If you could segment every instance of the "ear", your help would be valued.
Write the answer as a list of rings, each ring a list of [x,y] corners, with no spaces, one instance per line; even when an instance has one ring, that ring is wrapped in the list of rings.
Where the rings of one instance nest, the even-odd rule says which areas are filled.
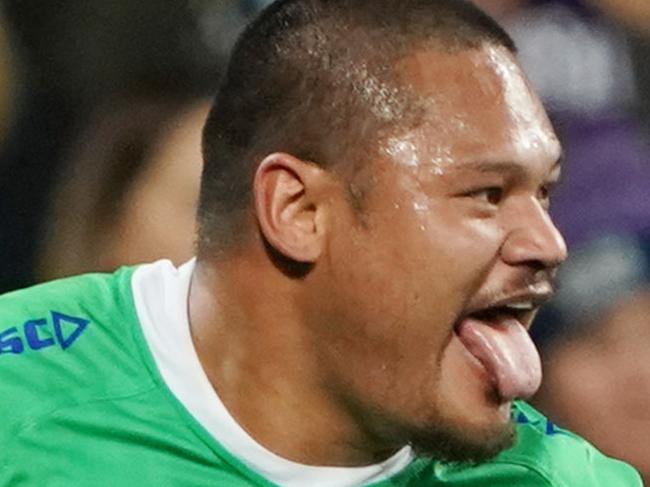
[[[326,178],[325,171],[312,164],[285,153],[275,153],[266,157],[259,166],[255,174],[254,187],[255,208],[260,229],[269,244],[282,255],[294,261],[305,263],[314,263],[321,255],[324,245],[324,230],[325,222],[323,217],[325,200],[321,199],[322,193],[321,189]]]

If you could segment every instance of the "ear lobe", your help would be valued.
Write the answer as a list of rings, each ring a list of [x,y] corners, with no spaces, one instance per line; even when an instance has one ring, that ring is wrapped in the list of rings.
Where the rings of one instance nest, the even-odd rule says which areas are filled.
[[[322,170],[288,154],[276,153],[265,158],[256,171],[254,185],[255,208],[260,229],[268,243],[277,251],[288,259],[304,263],[315,263],[323,250],[322,226],[318,220],[319,203],[315,198],[315,186]]]

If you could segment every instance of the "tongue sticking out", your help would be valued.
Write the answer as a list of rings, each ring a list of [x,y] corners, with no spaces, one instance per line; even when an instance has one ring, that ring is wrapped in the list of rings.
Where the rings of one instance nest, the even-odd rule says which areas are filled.
[[[473,318],[466,318],[461,323],[457,331],[459,338],[471,354],[477,358],[494,378],[500,397],[505,400],[510,400],[528,397],[535,393],[541,383],[541,364],[538,352],[527,331],[521,323],[513,318],[498,319],[496,323],[489,323]]]

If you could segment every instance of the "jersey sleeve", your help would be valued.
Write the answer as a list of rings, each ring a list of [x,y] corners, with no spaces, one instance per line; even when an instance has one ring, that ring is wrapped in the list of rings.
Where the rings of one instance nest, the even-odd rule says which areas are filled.
[[[136,346],[128,325],[129,319],[130,279],[133,270],[126,268],[113,275],[92,274],[55,281],[0,296],[0,382],[2,386],[0,397],[0,416],[3,420],[0,429],[0,444],[7,445],[23,430],[34,427],[40,420],[56,411],[89,401],[100,401],[107,396],[133,393],[144,387],[135,360],[127,360],[122,357],[133,356]]]

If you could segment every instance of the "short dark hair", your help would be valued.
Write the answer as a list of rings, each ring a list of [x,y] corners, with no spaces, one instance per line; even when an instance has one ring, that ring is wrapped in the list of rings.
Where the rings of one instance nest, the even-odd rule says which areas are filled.
[[[376,143],[381,132],[405,124],[406,117],[414,116],[408,94],[398,82],[392,66],[419,45],[432,41],[438,46],[450,50],[477,48],[486,42],[502,46],[515,53],[514,42],[497,23],[467,0],[276,0],[246,28],[234,48],[228,68],[204,130],[203,139],[204,168],[199,205],[199,254],[227,245],[239,231],[243,216],[251,207],[252,182],[256,168],[265,156],[277,151],[285,152],[327,168],[342,160],[348,166],[368,156],[370,145]]]

